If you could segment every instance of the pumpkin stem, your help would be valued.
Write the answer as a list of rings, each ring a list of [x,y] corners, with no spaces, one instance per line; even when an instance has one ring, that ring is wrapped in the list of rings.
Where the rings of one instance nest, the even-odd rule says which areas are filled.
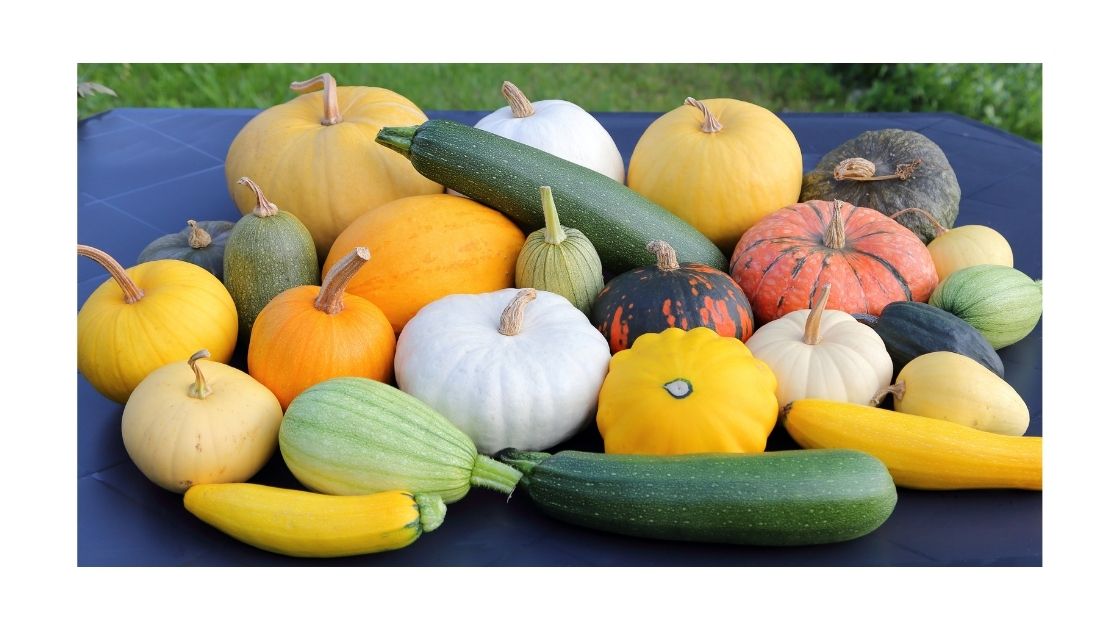
[[[200,227],[197,226],[197,222],[193,219],[187,221],[190,231],[188,242],[189,246],[194,249],[201,249],[210,245],[212,241],[210,234]]]
[[[948,231],[932,214],[925,210],[920,208],[906,208],[889,215],[889,219],[895,219],[903,214],[912,213],[917,213],[925,217],[934,227],[936,236],[940,236]]]
[[[267,199],[259,186],[248,177],[243,177],[238,180],[238,183],[249,187],[257,195],[257,202],[256,207],[252,211],[255,216],[263,218],[273,216],[278,212],[278,207]]]
[[[290,89],[300,92],[307,89],[321,84],[324,98],[324,116],[321,121],[322,125],[329,126],[342,122],[337,99],[337,84],[332,75],[327,72],[307,80],[290,83]]]
[[[370,258],[369,248],[358,246],[352,252],[332,266],[325,278],[322,286],[314,302],[315,308],[329,315],[335,315],[344,309],[343,299],[346,287],[350,281]]]
[[[875,176],[876,169],[874,163],[864,158],[856,157],[843,160],[835,166],[833,176],[835,180],[840,181],[848,180],[865,182],[898,179],[904,181],[911,177],[923,160],[919,159],[898,165],[894,174],[888,175]]]
[[[498,332],[507,336],[514,336],[520,333],[523,323],[524,313],[529,303],[537,297],[537,291],[531,287],[520,290],[501,313]]]
[[[892,385],[884,388],[875,394],[869,403],[871,406],[876,407],[880,405],[888,394],[893,394],[896,400],[901,400],[904,396],[906,387],[904,381],[900,381]]]
[[[189,386],[188,391],[188,395],[194,398],[203,399],[210,395],[212,392],[211,388],[207,385],[203,375],[197,363],[198,359],[207,358],[211,356],[207,349],[202,349],[195,353],[188,359],[188,363],[195,374],[195,383]]]
[[[817,345],[820,341],[820,323],[827,305],[828,298],[830,293],[830,283],[825,285],[813,305],[806,321],[805,330],[802,341],[809,345]]]
[[[685,104],[697,107],[703,114],[705,119],[701,129],[704,133],[715,133],[720,131],[723,127],[717,118],[705,104],[692,97],[686,97]]]
[[[78,244],[77,249],[78,255],[92,259],[106,269],[116,282],[124,294],[126,304],[132,304],[144,297],[145,293],[127,274],[124,268],[106,252],[89,246]]]
[[[824,245],[834,249],[841,249],[845,246],[846,238],[843,221],[840,216],[840,212],[843,202],[839,200],[835,200],[832,215],[825,234]]]
[[[506,99],[510,106],[512,114],[516,118],[523,118],[528,117],[534,114],[535,110],[532,104],[526,96],[512,83],[508,81],[504,81],[501,88],[501,92]]]
[[[645,249],[656,256],[658,270],[665,271],[669,271],[676,270],[680,268],[676,252],[668,242],[661,240],[657,240],[649,243]]]
[[[558,213],[551,190],[551,186],[540,186],[540,194],[544,213],[545,227],[545,242],[554,245],[562,243],[567,237],[559,220]]]

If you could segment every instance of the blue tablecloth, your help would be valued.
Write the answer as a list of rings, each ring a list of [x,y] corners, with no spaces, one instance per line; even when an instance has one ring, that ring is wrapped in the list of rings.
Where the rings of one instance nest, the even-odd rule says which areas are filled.
[[[762,548],[707,544],[685,544],[629,538],[570,526],[542,516],[525,496],[515,492],[511,499],[477,488],[450,507],[444,524],[409,547],[393,552],[332,560],[301,560],[270,554],[231,539],[185,512],[180,495],[162,490],[143,477],[126,455],[120,433],[121,406],[102,397],[78,374],[78,564],[83,566],[366,565],[376,566],[465,565],[701,566],[710,565],[809,566],[1042,565],[1042,493],[1021,491],[975,491],[931,492],[900,490],[896,511],[879,530],[852,542],[801,548]],[[78,242],[104,249],[128,267],[143,247],[158,236],[180,230],[187,218],[236,220],[240,216],[227,193],[223,163],[230,141],[257,110],[118,109],[78,123]],[[963,192],[958,224],[987,224],[1003,233],[1014,249],[1016,267],[1034,278],[1041,277],[1041,147],[960,116],[937,114],[781,114],[800,142],[806,170],[813,167],[824,153],[866,129],[900,128],[922,132],[942,147],[955,170]],[[1028,435],[1041,435],[1042,324],[1026,339],[1001,351],[1008,382],[1023,396],[1032,412]],[[596,113],[627,159],[642,132],[658,115],[650,113]],[[78,305],[109,276],[91,260],[77,262]],[[299,488],[278,454],[252,481]],[[602,446],[593,426],[562,447],[598,451]],[[473,124],[486,112],[432,111],[429,116]],[[770,439],[770,451],[797,447],[779,426]],[[232,363],[244,369],[243,348]]]

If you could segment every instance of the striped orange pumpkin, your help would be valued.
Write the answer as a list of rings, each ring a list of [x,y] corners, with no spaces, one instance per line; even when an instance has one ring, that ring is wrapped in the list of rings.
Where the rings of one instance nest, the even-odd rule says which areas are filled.
[[[766,217],[743,234],[732,255],[730,274],[746,293],[759,324],[777,319],[790,312],[810,307],[810,299],[820,287],[831,283],[829,308],[850,313],[866,313],[877,316],[888,303],[904,300],[926,302],[938,282],[935,266],[926,247],[914,233],[877,211],[840,201],[829,202],[814,200],[792,205]]]

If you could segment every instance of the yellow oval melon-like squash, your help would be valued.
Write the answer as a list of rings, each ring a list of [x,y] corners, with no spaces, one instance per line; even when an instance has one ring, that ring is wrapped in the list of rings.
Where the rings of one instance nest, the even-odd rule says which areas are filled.
[[[938,278],[944,279],[960,269],[985,264],[1014,267],[1013,250],[1004,236],[992,228],[984,225],[965,225],[947,229],[928,212],[919,208],[906,208],[891,215],[891,218],[913,213],[923,216],[933,227],[935,235],[929,242],[927,247],[937,272]]]
[[[372,257],[351,279],[346,290],[371,302],[381,309],[398,334],[407,322],[424,306],[446,295],[486,293],[513,286],[516,262],[526,237],[516,225],[502,214],[473,200],[449,194],[410,196],[373,209],[353,222],[336,240],[322,268],[328,270],[357,247],[367,247]]]
[[[763,217],[798,201],[802,182],[802,156],[798,142],[789,128],[769,110],[744,101],[728,98],[697,100],[689,97],[683,105],[661,116],[643,133],[634,149],[629,165],[627,185],[635,191],[679,216],[707,237],[727,254],[732,250],[743,233]]]
[[[362,213],[400,197],[443,192],[443,187],[419,174],[406,158],[373,142],[381,127],[417,125],[428,120],[422,111],[408,99],[386,88],[355,86],[337,87],[332,75],[324,74],[307,81],[292,83],[292,89],[302,91],[321,84],[323,89],[264,110],[246,124],[231,143],[225,162],[227,185],[242,215],[254,210],[256,196],[236,183],[241,177],[249,177],[267,191],[272,202],[295,215],[313,235],[319,257],[323,259],[337,235]]]

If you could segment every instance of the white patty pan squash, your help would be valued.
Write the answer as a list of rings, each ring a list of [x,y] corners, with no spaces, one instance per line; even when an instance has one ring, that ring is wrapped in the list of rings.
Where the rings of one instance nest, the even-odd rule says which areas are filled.
[[[447,296],[427,305],[401,330],[394,362],[398,387],[442,413],[473,440],[480,453],[491,454],[507,447],[535,451],[546,450],[573,436],[594,415],[598,396],[611,357],[607,341],[569,301],[557,294],[531,289],[507,289],[481,294]]]
[[[594,117],[574,103],[562,100],[544,100],[531,103],[515,85],[507,81],[503,83],[502,92],[510,104],[482,118],[475,127],[531,146],[593,170],[622,183],[625,175],[622,156],[610,134]]]
[[[769,365],[778,380],[778,402],[783,406],[796,400],[812,398],[868,405],[877,392],[890,385],[893,372],[892,361],[883,341],[873,329],[860,323],[846,312],[826,309],[830,285],[825,285],[812,309],[804,309],[792,312],[759,328],[745,344],[754,355]]]

